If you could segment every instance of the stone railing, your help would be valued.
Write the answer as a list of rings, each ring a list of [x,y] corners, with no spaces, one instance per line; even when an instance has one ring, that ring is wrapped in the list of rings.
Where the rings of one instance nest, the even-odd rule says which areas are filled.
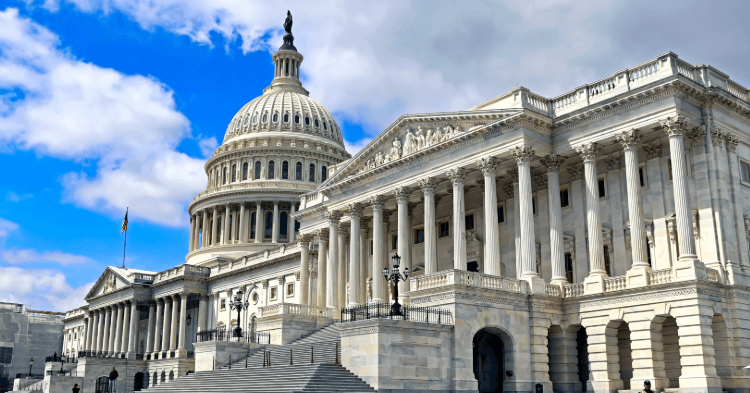
[[[141,284],[148,284],[152,283],[155,279],[155,275],[151,275],[145,274],[135,273],[133,279],[134,283]]]
[[[338,316],[336,312],[333,308],[320,307],[288,303],[276,304],[259,308],[259,317],[265,317],[283,315],[292,315],[307,316],[311,317],[332,319]]]
[[[625,276],[617,276],[615,277],[608,278],[604,280],[605,286],[605,292],[619,291],[627,288],[627,281]]]
[[[560,286],[558,285],[551,284],[547,283],[545,286],[545,292],[547,296],[556,297],[561,297],[562,295],[562,290]]]
[[[156,274],[155,273],[153,283],[158,283],[175,278],[179,276],[183,276],[205,278],[209,277],[211,271],[210,268],[197,266],[193,265],[183,264]]]
[[[720,282],[721,281],[720,277],[720,273],[716,270],[708,268],[706,270],[706,277],[708,281]]]
[[[652,271],[648,273],[648,281],[651,285],[655,285],[668,283],[672,283],[672,271],[671,267],[666,269]]]
[[[462,285],[492,289],[500,290],[519,293],[527,293],[527,282],[515,279],[453,269],[435,273],[411,278],[410,287],[412,291],[436,288],[452,285]]]
[[[582,296],[584,293],[584,285],[581,283],[572,283],[563,285],[564,293],[564,297],[566,298]]]

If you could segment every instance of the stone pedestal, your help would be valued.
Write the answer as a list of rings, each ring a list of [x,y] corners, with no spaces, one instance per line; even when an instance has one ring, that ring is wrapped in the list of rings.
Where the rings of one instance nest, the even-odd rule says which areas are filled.
[[[332,323],[334,319],[334,309],[327,309],[323,307],[304,306],[296,304],[284,303],[263,308],[257,321],[257,331],[262,332],[270,332],[270,344],[281,345],[287,344],[304,336],[312,333]]]
[[[195,355],[195,372],[214,370],[214,367],[218,369],[229,363],[231,355],[232,362],[242,359],[249,353],[249,355],[265,347],[263,344],[258,344],[242,342],[220,341],[212,341],[206,342],[194,343]]]
[[[529,294],[542,295],[546,295],[546,283],[541,277],[535,276],[533,277],[528,277],[524,279],[528,282],[529,288]]]
[[[683,258],[678,260],[673,267],[673,273],[674,281],[686,281],[698,279],[706,279],[706,267],[703,263],[696,259]]]
[[[600,294],[605,292],[605,285],[604,281],[605,275],[588,275],[584,280],[584,295],[596,294]]]
[[[643,287],[649,285],[649,274],[652,270],[649,266],[643,267],[639,266],[632,268],[626,272],[626,282],[628,288],[632,288]]]

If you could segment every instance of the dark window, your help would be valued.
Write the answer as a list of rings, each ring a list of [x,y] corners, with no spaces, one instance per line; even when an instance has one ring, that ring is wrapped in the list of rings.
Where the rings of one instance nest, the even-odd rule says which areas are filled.
[[[300,227],[301,227],[301,223],[300,222],[295,220],[294,223],[294,230],[295,232],[299,231]]]
[[[288,239],[288,215],[285,211],[280,214],[280,218],[279,227],[280,231],[279,238],[284,240]]]
[[[294,120],[295,123],[298,124],[300,123],[300,119],[299,115],[295,115]]]
[[[242,180],[247,180],[248,178],[249,163],[245,162],[243,165],[243,171]]]
[[[423,243],[424,241],[424,229],[422,228],[418,229],[415,229],[414,240],[415,238],[415,244]]]
[[[256,161],[255,166],[255,180],[259,180],[261,177],[261,163],[260,161]]]
[[[272,238],[273,226],[273,213],[271,212],[266,212],[265,214],[264,233],[264,237],[267,238]]]
[[[309,127],[310,123],[310,118],[306,116],[305,119],[305,125],[308,125]]]
[[[228,168],[225,167],[224,169],[223,178],[223,183],[221,184],[226,184],[227,182],[228,172]]]
[[[262,118],[262,122],[265,123],[266,123],[268,119],[267,118],[267,114],[264,114]]]
[[[370,240],[369,247],[370,251],[370,255],[372,256],[374,252],[374,249],[373,240]]]
[[[275,177],[275,163],[272,159],[272,161],[269,161],[268,168],[268,174],[267,178],[270,179],[274,179]]]
[[[599,197],[602,198],[606,197],[606,191],[605,182],[603,178],[599,179],[598,180],[598,187]]]
[[[611,275],[611,268],[609,254],[609,247],[608,245],[604,245],[604,258],[605,270],[608,275]]]
[[[255,212],[254,212],[252,213],[251,214],[251,221],[250,226],[251,224],[251,230],[250,237],[254,239],[255,238],[256,226],[256,218],[257,216]]]
[[[644,170],[643,166],[640,166],[639,169],[639,174],[640,186],[643,187],[645,186],[645,181]]]
[[[255,114],[252,121],[254,125],[255,124],[258,122],[258,116],[259,115]]]
[[[497,211],[498,223],[503,223],[505,222],[504,211],[504,206],[501,206],[497,208]]]
[[[314,164],[310,164],[309,169],[309,181],[311,182],[315,182],[315,166]]]
[[[569,207],[569,194],[568,189],[561,189],[560,192],[561,207]]]
[[[282,179],[289,179],[289,165],[287,161],[283,161],[282,166]]]
[[[474,218],[473,214],[471,214],[465,216],[465,229],[468,230],[473,230],[474,228]]]
[[[467,263],[467,271],[472,272],[479,272],[479,266],[477,261],[471,261]]]
[[[319,126],[319,122],[318,119],[315,119],[314,122],[316,128],[320,127]]]
[[[326,181],[327,177],[327,168],[326,166],[322,166],[321,171],[321,181]]]
[[[744,182],[750,182],[750,164],[741,161],[740,163],[741,171],[741,180]]]
[[[249,117],[246,117],[243,122],[243,126],[246,126],[247,125],[249,121]]]
[[[648,240],[646,240],[647,262],[648,260],[649,266],[653,267],[652,266],[651,259],[651,248],[649,242],[648,244]]]
[[[283,120],[286,123],[290,122],[289,121],[289,115],[287,114],[285,114]]]
[[[536,201],[534,196],[532,199],[532,212],[535,216],[537,212],[536,207]]]
[[[0,347],[0,363],[12,363],[13,347]]]
[[[572,255],[569,251],[564,254],[565,266],[565,270],[566,278],[569,283],[573,283],[573,264]]]
[[[669,180],[673,180],[672,170],[672,166],[671,159],[668,159],[668,170]]]
[[[392,238],[392,245],[391,249],[397,249],[398,247],[398,242],[397,235],[393,235]]]
[[[236,182],[236,170],[237,168],[235,163],[232,167],[232,182]]]
[[[450,233],[449,228],[450,226],[450,222],[446,221],[440,223],[440,237],[445,237],[450,236]]]
[[[325,122],[323,122],[323,127],[326,131],[327,129],[327,123]]]
[[[278,122],[278,114],[275,113],[273,116],[273,122]]]
[[[295,179],[301,181],[302,179],[302,164],[301,162],[297,162],[295,166]]]

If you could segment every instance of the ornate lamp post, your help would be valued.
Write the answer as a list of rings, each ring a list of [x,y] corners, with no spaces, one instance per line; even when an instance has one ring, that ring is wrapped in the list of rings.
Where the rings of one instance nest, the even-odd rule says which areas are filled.
[[[398,301],[399,294],[398,293],[398,285],[399,281],[405,281],[408,277],[410,273],[408,267],[403,270],[403,275],[399,272],[400,261],[400,257],[397,253],[392,257],[393,265],[393,269],[391,273],[386,266],[383,270],[383,274],[386,280],[394,282],[395,296],[395,302],[391,306],[391,315],[403,315],[401,311],[401,305]]]
[[[240,313],[243,309],[247,309],[249,306],[249,301],[242,302],[242,296],[243,294],[241,290],[235,294],[234,301],[232,302],[230,307],[237,310],[238,314],[237,321],[237,325],[234,331],[234,337],[242,337],[242,329],[240,326]]]
[[[186,322],[187,326],[190,326],[191,322],[192,319],[190,315],[188,315],[186,319]]]
[[[31,376],[32,367],[34,362],[32,357],[31,359],[30,357],[29,367],[29,371],[28,378],[32,377]]]

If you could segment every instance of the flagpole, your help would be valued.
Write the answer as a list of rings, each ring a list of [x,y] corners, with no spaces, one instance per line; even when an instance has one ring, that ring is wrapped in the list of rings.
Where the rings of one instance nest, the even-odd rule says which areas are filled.
[[[126,252],[127,234],[127,227],[126,225],[125,232],[124,242],[123,255],[122,268],[125,268],[125,258]],[[126,217],[127,219],[127,215],[129,208],[130,207],[126,208]]]

